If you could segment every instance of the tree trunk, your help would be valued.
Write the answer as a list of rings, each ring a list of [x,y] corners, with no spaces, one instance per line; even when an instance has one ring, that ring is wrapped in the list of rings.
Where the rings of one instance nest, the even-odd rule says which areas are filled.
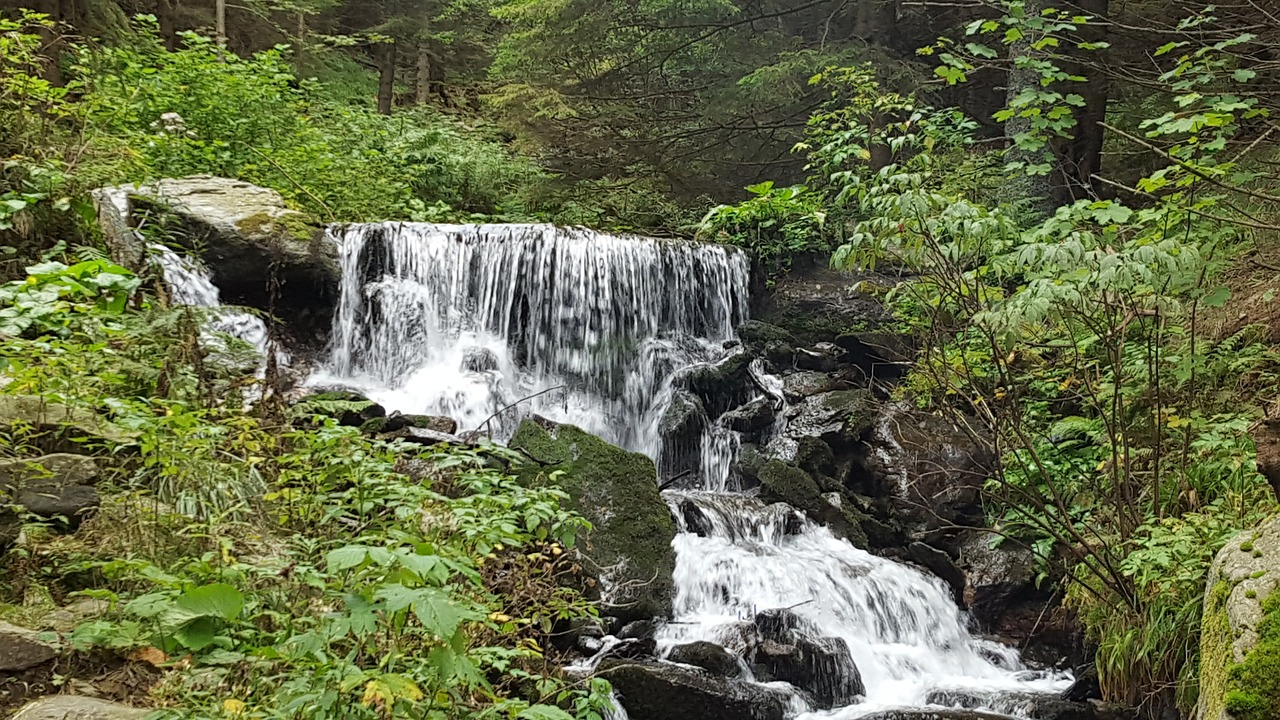
[[[860,0],[857,5],[854,34],[869,43],[884,46],[890,45],[891,31],[897,20],[898,0]]]
[[[425,105],[430,103],[432,94],[432,59],[431,50],[428,42],[424,40],[417,44],[417,57],[415,81],[415,102],[419,105]]]
[[[379,52],[379,66],[380,76],[378,92],[378,113],[385,115],[391,115],[394,98],[394,88],[397,52],[395,41],[382,43]]]
[[[298,12],[296,22],[296,31],[294,51],[294,61],[295,69],[300,78],[303,74],[306,58],[306,39],[308,31],[306,20],[306,14],[302,12]]]
[[[216,0],[215,5],[215,36],[218,45],[223,48],[227,47],[226,0]]]
[[[60,87],[65,84],[61,69],[61,58],[64,47],[62,36],[62,29],[56,25],[52,27],[46,27],[42,25],[39,30],[42,49],[42,60],[41,74],[44,79],[52,85]],[[39,12],[48,16],[49,20],[58,23],[62,20],[59,0],[43,0],[35,9]]]
[[[1005,159],[1008,170],[1006,181],[1002,187],[1002,201],[1021,206],[1028,212],[1030,221],[1037,222],[1051,215],[1057,205],[1054,197],[1052,177],[1057,173],[1037,171],[1033,174],[1028,168],[1047,164],[1056,169],[1057,163],[1049,143],[1038,149],[1020,148],[1015,140],[1032,132],[1032,119],[1021,117],[1016,114],[1005,122],[1005,135],[1008,142]],[[1025,90],[1040,87],[1040,75],[1036,70],[1018,66],[1018,60],[1034,54],[1031,47],[1034,38],[1028,36],[1010,45],[1009,53],[1010,68],[1006,83],[1006,107],[1012,107],[1015,99]],[[1025,12],[1028,17],[1038,16],[1047,7],[1047,0],[1025,0]]]
[[[159,29],[167,50],[173,51],[177,48],[178,40],[175,7],[176,0],[157,0],[156,15]]]
[[[1110,88],[1108,78],[1097,72],[1091,72],[1091,65],[1104,61],[1096,51],[1082,51],[1080,67],[1072,69],[1075,73],[1087,78],[1087,82],[1077,85],[1079,94],[1084,98],[1085,106],[1075,110],[1076,135],[1065,152],[1064,169],[1072,199],[1098,198],[1103,187],[1092,177],[1100,173],[1105,132],[1101,124],[1105,121]],[[1083,40],[1095,43],[1105,41],[1107,37],[1105,21],[1109,8],[1109,0],[1078,0],[1078,7],[1082,12],[1099,19],[1082,29],[1080,34]]]

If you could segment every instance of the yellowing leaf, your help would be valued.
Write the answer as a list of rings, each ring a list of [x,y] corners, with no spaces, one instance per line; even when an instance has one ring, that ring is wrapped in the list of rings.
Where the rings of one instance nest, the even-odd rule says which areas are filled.
[[[223,712],[229,715],[239,715],[244,713],[246,709],[246,703],[237,699],[225,699],[221,705]]]

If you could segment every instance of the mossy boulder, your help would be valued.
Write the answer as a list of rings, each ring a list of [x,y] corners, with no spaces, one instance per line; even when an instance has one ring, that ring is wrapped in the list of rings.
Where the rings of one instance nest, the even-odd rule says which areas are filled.
[[[767,502],[781,502],[802,511],[812,520],[826,526],[836,535],[844,538],[857,547],[865,549],[868,545],[867,537],[861,526],[864,517],[862,513],[844,503],[833,503],[823,492],[817,481],[808,473],[798,467],[775,459],[764,463],[757,474],[761,486],[760,497]]]
[[[626,621],[670,615],[673,598],[675,557],[672,545],[676,532],[675,521],[659,493],[655,465],[646,455],[623,450],[572,425],[558,424],[537,417],[523,421],[509,444],[537,463],[521,476],[527,481],[563,470],[558,482],[570,496],[573,509],[582,514],[594,526],[579,548],[586,564],[601,579],[603,611]]]
[[[23,443],[46,452],[55,453],[84,450],[102,446],[131,444],[135,438],[134,434],[112,423],[102,416],[88,409],[51,401],[39,395],[2,395],[0,399],[0,428],[13,426],[21,429]]]
[[[1228,542],[1216,555],[1208,576],[1201,630],[1201,675],[1198,717],[1202,720],[1259,720],[1276,717],[1280,710],[1280,593],[1275,592],[1280,583],[1280,515],[1254,529],[1243,532]]]
[[[386,409],[358,392],[346,390],[331,390],[312,394],[295,403],[291,411],[295,417],[302,418],[318,415],[335,418],[340,425],[360,428],[364,433],[384,432],[388,421]]]
[[[329,321],[341,278],[337,247],[314,216],[288,208],[279,192],[234,179],[202,175],[162,180],[147,185],[105,189],[97,193],[100,220],[113,237],[128,237],[137,233],[120,235],[118,225],[131,223],[136,210],[147,211],[162,219],[169,218],[179,231],[173,235],[208,266],[226,302],[273,310],[296,326],[320,325]],[[138,247],[112,242],[113,254],[131,267],[139,253]],[[105,220],[104,215],[123,215],[124,223]]]

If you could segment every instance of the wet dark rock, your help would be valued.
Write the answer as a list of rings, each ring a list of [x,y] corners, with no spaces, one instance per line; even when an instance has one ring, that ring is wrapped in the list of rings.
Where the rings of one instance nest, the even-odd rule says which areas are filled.
[[[611,682],[631,720],[782,720],[786,717],[787,699],[782,692],[734,678],[715,677],[705,672],[668,663],[618,661],[610,659],[602,662],[597,674]]]
[[[464,353],[461,369],[467,372],[484,373],[499,370],[499,360],[495,353],[485,348],[469,348]]]
[[[797,343],[796,338],[789,331],[774,325],[758,320],[748,320],[738,328],[737,333],[742,342],[750,349],[758,350],[763,348],[770,343],[780,343],[794,348]]]
[[[796,441],[806,438],[815,438],[825,441],[835,449],[839,450],[850,447],[870,432],[875,415],[875,402],[871,392],[863,390],[840,390],[808,396],[788,413],[788,421],[785,436]]]
[[[946,709],[942,710],[930,709],[901,709],[877,712],[863,716],[861,720],[1010,720],[1009,716],[965,709]]]
[[[826,709],[852,704],[865,690],[860,673],[853,661],[848,647],[843,639],[830,637],[810,638],[794,635],[789,644],[763,642],[754,656],[755,663],[762,665],[773,678],[784,681],[809,692],[819,708]]]
[[[659,420],[660,451],[658,461],[658,469],[663,479],[688,478],[687,483],[676,483],[682,486],[696,486],[698,479],[692,475],[700,468],[701,440],[709,421],[701,400],[690,391],[678,390],[673,395],[670,403]]]
[[[804,512],[809,518],[830,528],[833,533],[848,540],[857,547],[867,547],[867,538],[861,527],[863,515],[854,508],[835,505],[823,496],[822,490],[814,479],[802,469],[778,460],[769,460],[759,469],[758,478],[761,484],[760,497],[767,502],[783,502]]]
[[[769,428],[773,424],[775,416],[774,401],[769,398],[761,397],[750,401],[744,405],[728,412],[720,420],[725,426],[735,431],[747,434],[756,433]]]
[[[596,640],[595,646],[598,650],[600,640],[605,636],[606,630],[602,621],[598,618],[585,617],[558,622],[552,637],[552,644],[563,652],[575,648],[581,648],[584,640]]]
[[[750,370],[753,356],[746,352],[737,352],[715,364],[699,366],[688,370],[675,379],[676,388],[686,390],[700,400],[707,417],[716,418],[728,411],[749,401],[757,392]]]
[[[697,504],[687,498],[679,501],[677,508],[684,530],[702,537],[709,537],[712,530],[712,525],[711,521]]]
[[[605,651],[602,660],[605,658],[619,660],[640,660],[656,658],[656,641],[651,637],[623,639]]]
[[[1011,540],[1005,540],[996,547],[992,547],[993,536],[986,534],[974,534],[961,545],[961,562],[966,576],[965,600],[972,614],[982,626],[989,628],[997,625],[1010,606],[1030,594],[1034,594],[1035,556],[1028,548]]]
[[[869,495],[892,493],[895,498],[897,517],[922,533],[960,524],[978,524],[982,521],[981,488],[991,472],[995,459],[988,441],[976,433],[976,423],[961,424],[947,417],[925,413],[904,405],[885,408],[882,416],[868,440],[871,450],[863,455],[863,466],[857,474],[861,486],[854,489]]]
[[[812,348],[798,348],[794,355],[794,364],[797,369],[825,373],[833,372],[841,368],[844,363],[845,351],[833,343],[825,342],[816,343]]]
[[[457,422],[453,419],[445,416],[402,414],[396,412],[386,417],[380,428],[379,432],[394,432],[407,427],[430,430],[446,434],[456,434],[458,430]],[[379,418],[373,421],[383,420]]]
[[[671,544],[677,532],[671,512],[659,493],[656,470],[653,461],[642,454],[626,451],[571,425],[561,425],[538,417],[525,420],[508,444],[533,461],[517,475],[525,482],[533,482],[557,470],[565,470],[559,484],[570,497],[569,506],[586,518],[593,526],[577,547],[587,571],[599,574],[609,593],[601,599],[603,612],[626,621],[669,616],[675,591],[673,576],[676,561]]]
[[[782,372],[791,369],[795,364],[798,351],[791,346],[780,342],[768,342],[765,347],[762,354],[771,367],[776,372]]]
[[[643,619],[629,622],[623,625],[616,635],[620,639],[626,640],[631,639],[650,639],[655,636],[657,628],[657,623],[652,619]]]
[[[765,674],[774,679],[785,681],[810,693],[821,709],[851,704],[856,697],[865,693],[860,673],[853,661],[848,646],[842,639],[827,637],[810,637],[810,629],[798,615],[789,609],[778,608],[762,611],[756,615],[753,622],[759,642],[755,645],[752,660]]]
[[[795,464],[799,467],[817,478],[819,476],[831,476],[837,472],[836,458],[833,450],[828,444],[819,438],[807,437],[798,440],[795,457]],[[831,490],[843,490],[842,486],[837,483]]]
[[[832,270],[825,255],[793,258],[792,269],[766,293],[752,294],[756,298],[753,316],[764,322],[780,327],[795,336],[798,344],[807,346],[832,339],[855,330],[874,326],[888,318],[883,305],[873,297],[858,291],[858,280],[875,278],[871,273],[855,274]]]
[[[798,402],[806,398],[844,388],[841,380],[826,373],[808,370],[788,374],[783,377],[783,391],[788,400],[792,402]]]
[[[1070,702],[1051,694],[1027,692],[989,691],[962,689],[934,690],[926,698],[926,704],[946,705],[966,710],[981,708],[994,709],[1002,713],[1035,720],[1098,720],[1107,714],[1099,715],[1100,706],[1087,702]]]
[[[1088,663],[1076,669],[1074,682],[1059,696],[1064,700],[1074,702],[1083,702],[1089,700],[1102,699],[1102,693],[1096,667],[1093,663]]]
[[[966,607],[964,601],[966,581],[965,574],[955,564],[949,554],[923,542],[913,542],[907,548],[908,557],[930,571],[944,581],[951,588],[955,602],[962,608]]]
[[[863,376],[882,382],[896,382],[909,370],[917,354],[915,342],[907,335],[881,331],[849,333],[835,338],[835,344],[845,352],[843,358],[857,367]]]
[[[666,660],[702,668],[714,675],[722,677],[738,677],[741,673],[740,663],[737,657],[718,644],[705,641],[698,641],[673,647],[668,654]]]
[[[463,446],[476,444],[474,438],[455,435],[426,428],[407,426],[394,432],[382,434],[384,439],[400,439],[410,443],[425,446],[431,446],[441,444],[447,444]]]
[[[32,484],[17,492],[14,503],[21,507],[27,512],[48,520],[54,520],[71,530],[76,528],[99,507],[100,498],[96,490],[91,486],[73,485],[64,486],[52,485]]]

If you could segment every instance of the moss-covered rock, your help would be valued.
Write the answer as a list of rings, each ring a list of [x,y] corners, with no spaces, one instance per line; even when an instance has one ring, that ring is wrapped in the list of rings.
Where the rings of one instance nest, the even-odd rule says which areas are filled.
[[[343,390],[331,390],[312,394],[302,399],[294,405],[291,412],[296,418],[317,415],[335,418],[340,425],[359,428],[364,432],[372,433],[384,431],[386,426],[386,409],[358,392]]]
[[[136,435],[116,425],[91,410],[50,401],[39,395],[0,395],[0,428],[15,426],[22,434],[21,441],[25,444],[52,453],[84,450],[104,445],[132,444]]]
[[[528,482],[535,475],[545,478],[552,472],[563,471],[558,482],[569,495],[574,509],[587,518],[594,526],[579,549],[586,563],[599,577],[603,586],[602,599],[606,613],[628,620],[670,615],[674,591],[675,555],[671,544],[676,534],[675,521],[659,493],[655,466],[647,456],[618,448],[574,426],[558,424],[537,418],[524,421],[508,444],[531,458],[537,465],[521,475]]]
[[[1280,638],[1280,593],[1274,592],[1280,584],[1280,520],[1279,516],[1256,528],[1236,536],[1219,551],[1210,569],[1206,590],[1200,640],[1201,665],[1200,690],[1197,714],[1202,720],[1259,720],[1280,717]]]
[[[761,485],[761,498],[767,502],[782,502],[802,511],[811,519],[826,526],[835,534],[848,540],[857,547],[865,549],[868,545],[867,537],[860,524],[864,518],[862,513],[844,503],[836,504],[824,496],[816,480],[802,469],[779,460],[769,460],[758,470],[758,478]]]

